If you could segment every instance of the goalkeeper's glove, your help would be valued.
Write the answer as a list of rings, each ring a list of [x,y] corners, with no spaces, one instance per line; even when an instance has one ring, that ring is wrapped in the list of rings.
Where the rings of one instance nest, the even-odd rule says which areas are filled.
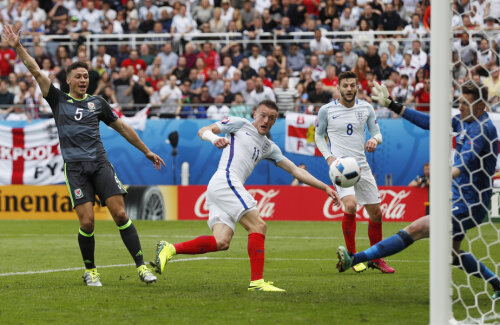
[[[373,87],[372,88],[372,93],[375,94],[371,96],[374,101],[378,102],[379,105],[384,107],[388,107],[389,109],[397,114],[400,114],[403,108],[403,105],[397,102],[392,100],[392,99],[389,95],[389,93],[385,85],[375,82]]]

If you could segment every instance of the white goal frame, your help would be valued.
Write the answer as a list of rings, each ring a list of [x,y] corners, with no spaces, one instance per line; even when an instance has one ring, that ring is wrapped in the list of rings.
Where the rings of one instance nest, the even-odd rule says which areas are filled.
[[[429,307],[430,313],[430,324],[437,325],[453,323],[452,301],[451,270],[451,178],[450,150],[451,146],[451,112],[452,103],[451,44],[452,37],[451,22],[452,14],[451,0],[432,1],[431,28],[431,41],[430,52],[431,56],[430,71],[431,83],[430,108],[430,177],[432,181],[430,185],[430,229],[430,303]]]

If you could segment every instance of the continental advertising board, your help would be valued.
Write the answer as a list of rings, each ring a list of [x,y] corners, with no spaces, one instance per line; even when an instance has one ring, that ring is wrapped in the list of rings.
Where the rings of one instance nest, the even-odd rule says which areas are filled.
[[[41,186],[31,185],[9,185],[7,186],[0,186],[0,219],[12,219],[69,220],[73,220],[77,218],[65,185],[45,185]],[[128,193],[125,200],[127,213],[133,219],[162,220],[173,220],[177,219],[177,186],[127,186]],[[94,212],[96,220],[110,220],[112,219],[106,207],[97,200],[94,206]]]

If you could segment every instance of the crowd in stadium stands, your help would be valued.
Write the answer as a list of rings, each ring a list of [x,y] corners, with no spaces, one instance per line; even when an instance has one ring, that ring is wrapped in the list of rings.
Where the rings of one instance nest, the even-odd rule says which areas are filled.
[[[339,97],[337,89],[337,74],[350,69],[359,75],[358,97],[371,102],[370,93],[374,82],[385,82],[395,100],[415,106],[419,111],[429,111],[430,91],[430,58],[429,54],[430,0],[176,0],[164,1],[142,0],[55,0],[0,0],[0,25],[13,24],[21,29],[24,44],[56,87],[68,92],[65,67],[77,60],[87,62],[91,69],[88,93],[102,96],[117,109],[129,113],[151,103],[150,115],[171,118],[193,117],[218,119],[229,115],[249,117],[255,104],[264,99],[277,100],[281,116],[290,110],[314,114],[321,105]],[[488,87],[491,107],[496,110],[500,101],[499,57],[500,33],[500,0],[454,0],[452,24],[455,34],[453,45],[453,78],[457,97],[460,84],[469,79],[481,81]],[[31,75],[3,40],[0,47],[0,104],[3,108],[0,119],[23,119],[47,116],[50,111]],[[118,45],[104,44],[87,48],[86,36],[90,34],[148,34],[135,46],[126,38]],[[218,36],[201,42],[202,33],[223,33],[238,32],[229,36]],[[70,36],[71,45],[61,45],[57,35]],[[392,117],[388,110],[377,109],[378,117]],[[399,31],[394,34],[373,33],[375,31]],[[314,32],[307,35],[294,35],[290,32]],[[326,32],[350,32],[333,36]],[[265,41],[277,37],[277,45]],[[45,41],[43,35],[52,35],[51,41]]]

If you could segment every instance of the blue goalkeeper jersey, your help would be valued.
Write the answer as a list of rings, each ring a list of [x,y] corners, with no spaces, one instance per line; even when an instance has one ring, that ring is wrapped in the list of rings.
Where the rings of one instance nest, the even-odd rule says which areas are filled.
[[[471,205],[481,203],[484,208],[489,206],[492,193],[492,178],[495,172],[498,153],[498,144],[497,131],[488,115],[485,111],[479,118],[469,122],[461,121],[460,115],[454,116],[452,120],[452,129],[457,133],[456,140],[456,151],[453,166],[459,168],[461,172],[459,176],[453,181],[452,185],[453,201],[454,205],[459,204]]]
[[[489,206],[492,192],[492,178],[495,172],[498,153],[498,142],[497,131],[486,111],[479,118],[469,122],[461,121],[459,113],[452,118],[452,123],[453,131],[457,133],[456,144],[456,151],[453,166],[459,168],[461,173],[452,183],[453,205],[458,205],[467,206],[480,204],[485,208]],[[424,129],[429,129],[430,116],[406,107],[402,116],[414,124]]]

